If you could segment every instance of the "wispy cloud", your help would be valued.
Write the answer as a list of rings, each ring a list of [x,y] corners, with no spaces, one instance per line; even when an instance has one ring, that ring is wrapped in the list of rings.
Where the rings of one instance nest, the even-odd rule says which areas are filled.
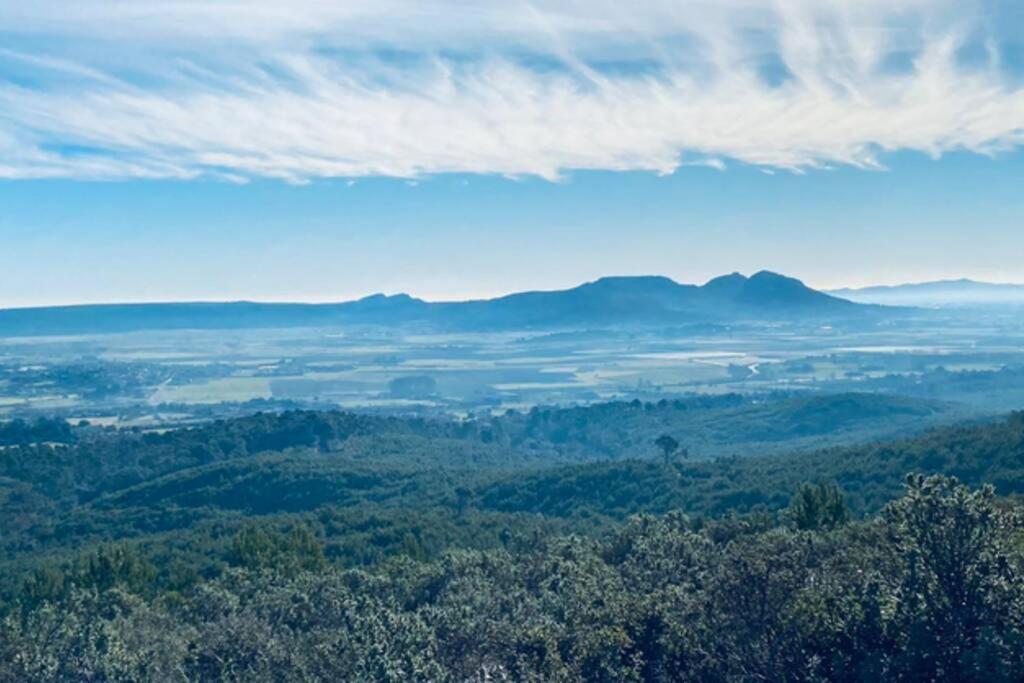
[[[453,172],[540,176],[553,179],[575,169],[672,171],[691,162],[722,168],[733,162],[797,170],[837,164],[877,167],[881,153],[892,150],[998,152],[1024,143],[1024,76],[1002,57],[1014,51],[1022,16],[1010,3],[931,0],[725,0],[654,0],[623,5],[611,2],[459,0],[311,2],[164,0],[138,2],[50,0],[0,2],[0,21],[12,47],[0,52],[0,177],[136,178],[159,177],[282,178],[296,183],[323,177],[395,176],[408,178]]]

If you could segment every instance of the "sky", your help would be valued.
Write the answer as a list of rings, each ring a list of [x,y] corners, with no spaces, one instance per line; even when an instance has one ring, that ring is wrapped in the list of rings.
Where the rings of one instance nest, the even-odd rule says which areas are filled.
[[[562,288],[610,274],[663,274],[684,282],[702,282],[723,272],[777,270],[824,288],[963,277],[1024,283],[1024,6],[1017,0],[431,0],[272,1],[268,0],[0,0],[0,307],[122,301],[217,300],[331,301],[399,291],[434,300],[492,296],[519,290]]]

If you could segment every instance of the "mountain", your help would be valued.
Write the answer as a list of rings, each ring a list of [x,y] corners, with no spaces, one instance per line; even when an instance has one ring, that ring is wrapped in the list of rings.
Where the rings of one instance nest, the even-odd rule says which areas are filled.
[[[660,276],[606,277],[568,290],[523,292],[493,299],[458,302],[427,302],[404,294],[389,296],[380,294],[350,302],[331,304],[258,303],[254,302],[114,304],[0,310],[0,337],[185,329],[215,329],[363,325],[415,325],[446,329],[475,330],[550,328],[584,325],[661,325],[700,322],[723,322],[859,316],[877,310],[810,289],[798,280],[764,270],[748,278],[736,273],[713,279],[703,286],[682,284]]]
[[[859,303],[904,306],[949,306],[1015,304],[1024,304],[1024,285],[1016,284],[1001,284],[980,282],[967,279],[962,279],[887,286],[878,286],[855,289],[830,290],[831,295]]]

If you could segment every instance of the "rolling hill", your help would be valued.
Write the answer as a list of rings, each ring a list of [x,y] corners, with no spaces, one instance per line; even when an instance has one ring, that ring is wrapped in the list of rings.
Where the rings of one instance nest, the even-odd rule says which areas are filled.
[[[297,411],[237,418],[160,433],[139,433],[85,428],[75,443],[53,448],[31,443],[0,450],[0,514],[13,522],[0,542],[0,550],[13,553],[50,547],[72,547],[101,538],[123,538],[189,529],[229,517],[310,513],[325,505],[341,509],[373,507],[415,509],[458,506],[459,492],[536,477],[537,482],[585,471],[603,479],[609,472],[636,471],[639,480],[666,475],[654,442],[660,434],[673,434],[688,451],[673,462],[707,479],[720,470],[751,472],[750,487],[760,466],[737,464],[739,460],[775,462],[764,458],[794,451],[819,452],[822,447],[856,448],[868,442],[946,424],[958,416],[950,406],[926,400],[852,394],[754,399],[731,395],[649,403],[620,402],[565,409],[544,409],[466,421],[409,419],[338,412]],[[486,494],[488,511],[507,513],[494,490]],[[814,463],[786,468],[797,484]],[[602,484],[627,490],[634,486],[623,480]],[[777,485],[779,501],[792,492]],[[553,469],[563,474],[538,474]]]

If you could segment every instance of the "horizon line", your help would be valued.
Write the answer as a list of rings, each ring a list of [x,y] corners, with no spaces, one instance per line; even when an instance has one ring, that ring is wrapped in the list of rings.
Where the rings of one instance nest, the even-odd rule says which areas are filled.
[[[237,304],[323,306],[349,304],[377,297],[405,297],[431,304],[452,304],[479,301],[489,301],[519,294],[539,292],[562,292],[607,279],[621,278],[625,279],[664,278],[682,286],[700,287],[717,278],[741,273],[734,271],[710,278],[702,283],[682,282],[670,276],[657,274],[637,275],[604,275],[568,286],[545,289],[515,289],[489,295],[483,294],[472,295],[456,298],[433,298],[428,295],[417,296],[405,291],[386,292],[376,291],[360,295],[341,295],[337,297],[300,299],[294,298],[194,298],[172,299],[166,298],[123,300],[102,300],[21,305],[7,305],[0,303],[0,311],[32,310],[72,308],[158,305]],[[968,283],[997,286],[1024,287],[1024,282],[998,282],[965,277],[840,287],[817,287],[800,278],[795,277],[812,290],[832,295],[837,292],[848,292],[852,293],[879,288],[894,288],[938,284]],[[768,272],[790,277],[784,273],[763,269],[756,272]]]

